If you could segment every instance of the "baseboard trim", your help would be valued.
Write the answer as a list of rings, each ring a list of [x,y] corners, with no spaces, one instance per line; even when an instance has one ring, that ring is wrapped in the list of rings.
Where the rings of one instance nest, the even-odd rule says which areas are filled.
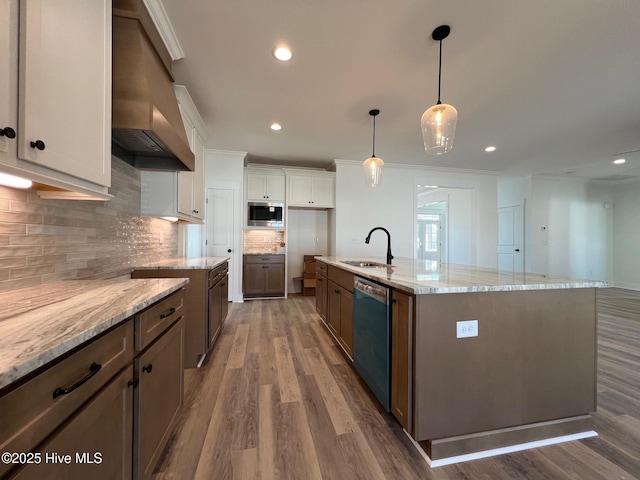
[[[540,440],[514,445],[487,450],[435,460],[431,460],[422,448],[409,434],[406,430],[403,430],[428,465],[432,468],[460,463],[478,459],[501,455],[551,445],[598,436],[597,432],[592,430]]]

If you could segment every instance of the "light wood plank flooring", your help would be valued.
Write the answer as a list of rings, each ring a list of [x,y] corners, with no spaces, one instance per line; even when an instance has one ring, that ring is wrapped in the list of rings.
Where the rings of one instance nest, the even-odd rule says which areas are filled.
[[[257,300],[231,306],[227,323],[208,363],[199,370],[187,370],[185,408],[180,422],[156,470],[156,479],[247,479],[251,480],[374,479],[550,479],[603,480],[640,478],[640,292],[607,288],[599,293],[598,411],[593,415],[598,437],[449,466],[430,469],[414,449],[393,417],[380,409],[377,403],[321,324],[314,308],[314,297],[292,296],[286,300]]]

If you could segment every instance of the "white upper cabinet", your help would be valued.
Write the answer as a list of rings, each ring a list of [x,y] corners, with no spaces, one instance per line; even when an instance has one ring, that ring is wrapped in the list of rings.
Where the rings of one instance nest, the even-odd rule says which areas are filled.
[[[285,178],[283,174],[248,173],[247,172],[246,177],[247,201],[285,202]]]
[[[288,170],[284,170],[287,174],[288,189],[287,206],[292,207],[321,208],[335,208],[335,174],[331,172],[316,172],[305,175],[301,173],[290,174]]]
[[[4,106],[0,111],[0,128],[3,134],[0,140],[0,171],[29,178],[37,182],[76,192],[75,198],[109,199],[107,188],[111,181],[111,0],[96,0],[89,2],[81,0],[31,0],[27,1],[5,0],[0,3],[0,102]],[[17,136],[10,139],[14,130]]]

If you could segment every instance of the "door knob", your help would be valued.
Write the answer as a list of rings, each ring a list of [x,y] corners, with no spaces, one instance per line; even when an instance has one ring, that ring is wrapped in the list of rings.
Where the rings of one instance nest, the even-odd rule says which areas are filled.
[[[10,139],[12,139],[16,137],[16,133],[14,129],[10,127],[6,127],[4,128],[0,128],[0,136],[5,136]]]
[[[33,141],[30,142],[30,146],[39,150],[42,151],[46,148],[45,143],[41,140],[36,140],[35,142]]]
[[[231,253],[232,251],[233,250],[229,249],[228,248],[227,253]]]
[[[515,252],[520,252],[520,249],[515,249]]]

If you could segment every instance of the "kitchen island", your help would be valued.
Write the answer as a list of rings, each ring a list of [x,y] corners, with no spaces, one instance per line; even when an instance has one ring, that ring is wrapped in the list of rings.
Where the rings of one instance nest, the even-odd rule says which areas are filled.
[[[596,288],[606,286],[604,282],[579,280],[535,274],[516,274],[478,267],[399,259],[387,266],[382,258],[357,258],[366,262],[382,264],[377,267],[359,267],[343,263],[354,258],[316,257],[329,272],[344,272],[369,279],[391,288],[391,410],[414,441],[418,443],[432,465],[446,464],[470,454],[550,439],[592,435],[589,413],[596,410]],[[476,321],[474,329],[462,332],[468,321]]]

